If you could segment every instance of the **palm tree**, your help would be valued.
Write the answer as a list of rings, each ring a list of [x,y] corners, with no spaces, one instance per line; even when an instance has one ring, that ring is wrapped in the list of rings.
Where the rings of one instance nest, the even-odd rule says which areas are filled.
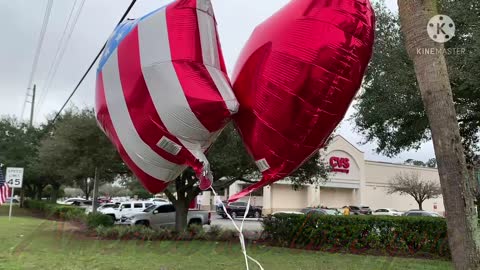
[[[406,40],[406,49],[414,64],[417,80],[429,121],[438,167],[443,196],[447,217],[449,244],[455,269],[460,270],[480,269],[480,249],[479,245],[480,239],[476,239],[480,234],[477,226],[478,222],[475,213],[473,188],[469,178],[459,130],[445,58],[445,56],[437,51],[443,49],[443,44],[434,42],[427,33],[427,26],[431,17],[437,14],[437,0],[398,0],[399,11],[402,30]],[[434,54],[426,54],[425,49],[433,48]]]

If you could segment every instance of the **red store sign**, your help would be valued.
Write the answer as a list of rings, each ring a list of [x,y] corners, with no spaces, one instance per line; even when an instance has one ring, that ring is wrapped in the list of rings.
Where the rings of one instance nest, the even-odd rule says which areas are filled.
[[[332,169],[332,172],[339,172],[348,174],[350,165],[349,158],[345,158],[337,157],[334,156],[329,159],[329,163]]]

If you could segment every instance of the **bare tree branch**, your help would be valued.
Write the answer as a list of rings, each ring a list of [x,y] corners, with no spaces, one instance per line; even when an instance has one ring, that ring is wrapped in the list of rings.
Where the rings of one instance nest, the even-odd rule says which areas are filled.
[[[164,192],[165,194],[172,203],[176,202],[177,199],[176,198],[173,194],[169,189],[168,189],[164,190]]]
[[[418,173],[413,172],[409,173],[400,173],[393,177],[388,188],[388,194],[398,193],[402,195],[409,195],[413,197],[418,204],[420,209],[422,209],[422,205],[425,200],[430,199],[436,198],[441,195],[441,189],[439,184],[430,180],[422,180]]]
[[[179,192],[185,192],[187,191],[194,186],[197,182],[197,178],[193,177],[193,178],[187,180],[188,183],[178,190],[176,191]]]
[[[212,186],[213,186],[214,189],[223,189],[230,186],[232,184],[237,181],[241,181],[247,183],[256,183],[256,181],[250,180],[242,177],[238,178],[236,178],[230,177],[232,178],[227,178],[223,180],[218,180],[214,182]]]
[[[189,193],[186,198],[187,201],[190,202],[201,192],[201,190],[198,186],[194,188],[193,191],[189,192]]]

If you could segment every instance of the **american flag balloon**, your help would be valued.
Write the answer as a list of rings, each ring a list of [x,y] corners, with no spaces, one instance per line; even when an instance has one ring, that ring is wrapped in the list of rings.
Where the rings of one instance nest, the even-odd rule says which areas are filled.
[[[178,0],[139,19],[127,21],[117,27],[108,42],[98,68],[96,91],[96,114],[99,125],[112,142],[125,162],[148,191],[155,193],[160,192],[189,166],[193,168],[200,180],[200,188],[205,189],[211,185],[211,175],[205,153],[238,108],[238,103],[234,95],[227,75],[216,28],[216,22],[210,0]]]

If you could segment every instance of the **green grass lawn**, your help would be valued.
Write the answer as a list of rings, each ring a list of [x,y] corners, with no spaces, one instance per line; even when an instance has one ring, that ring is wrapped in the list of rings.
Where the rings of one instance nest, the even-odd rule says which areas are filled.
[[[6,216],[4,207],[0,207],[0,269],[90,269],[153,269],[157,270],[192,269],[245,269],[243,258],[238,244],[232,244],[196,241],[190,242],[167,242],[117,241],[94,240],[69,231],[67,226],[62,223],[29,217],[14,217],[10,223]],[[265,270],[300,269],[350,269],[354,270],[399,269],[420,269],[424,270],[443,269],[452,269],[450,262],[427,260],[322,253],[261,246],[248,246],[249,254],[261,262]],[[253,266],[249,269],[259,269]]]

